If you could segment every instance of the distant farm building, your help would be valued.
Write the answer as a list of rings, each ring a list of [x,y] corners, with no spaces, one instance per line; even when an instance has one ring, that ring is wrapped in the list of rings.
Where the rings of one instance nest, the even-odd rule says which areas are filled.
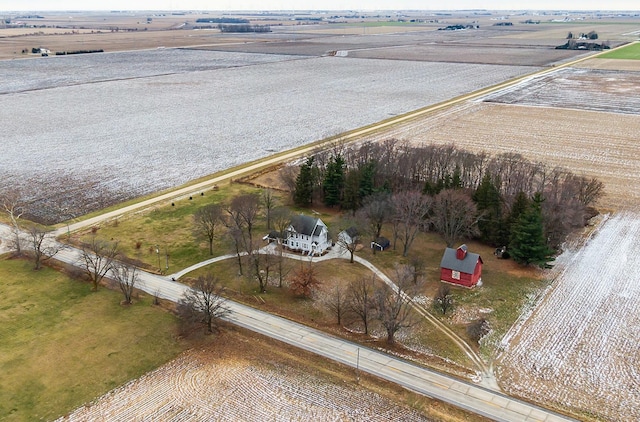
[[[481,277],[483,262],[479,254],[468,252],[467,246],[463,244],[456,249],[450,248],[446,248],[441,261],[441,281],[467,287],[473,287],[480,283],[481,285]]]

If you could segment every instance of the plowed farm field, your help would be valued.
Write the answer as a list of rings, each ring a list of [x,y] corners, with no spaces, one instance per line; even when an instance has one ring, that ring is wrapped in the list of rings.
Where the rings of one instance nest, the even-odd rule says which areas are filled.
[[[330,421],[358,420],[365,421],[428,421],[423,415],[409,407],[356,384],[353,376],[347,381],[314,370],[306,371],[292,365],[296,357],[273,357],[273,353],[259,347],[271,347],[252,340],[254,353],[260,354],[261,359],[244,359],[224,346],[221,357],[219,346],[210,346],[206,349],[188,351],[178,358],[136,380],[111,391],[94,402],[86,405],[59,419],[59,421],[130,421],[134,420],[195,421]],[[244,354],[251,347],[245,338],[243,346],[234,345]],[[225,334],[219,341],[226,342]]]
[[[620,209],[634,207],[640,204],[640,189],[635,185],[640,178],[640,143],[637,138],[640,131],[640,73],[632,72],[569,69],[540,78],[534,78],[485,98],[491,102],[477,101],[464,103],[441,112],[418,118],[380,133],[366,139],[375,140],[394,138],[421,144],[451,144],[474,151],[485,151],[492,154],[507,153],[518,153],[535,162],[540,162],[550,168],[560,166],[580,175],[596,177],[605,183],[605,194],[600,203],[603,208]]]
[[[640,215],[624,213],[602,220],[584,246],[570,247],[561,255],[548,275],[554,282],[542,301],[522,323],[515,326],[503,341],[504,351],[498,369],[498,378],[506,392],[560,408],[572,408],[581,416],[590,415],[600,420],[617,421],[640,421],[640,330],[640,286],[638,282],[640,274]]]
[[[53,57],[24,61],[0,61],[0,69],[7,77],[0,82],[0,125],[4,128],[0,135],[0,194],[7,189],[21,188],[34,217],[46,223],[79,215],[136,197],[174,187],[225,169],[367,125],[528,73],[532,67],[355,59],[329,57],[307,58],[241,53],[167,49],[161,50]]]

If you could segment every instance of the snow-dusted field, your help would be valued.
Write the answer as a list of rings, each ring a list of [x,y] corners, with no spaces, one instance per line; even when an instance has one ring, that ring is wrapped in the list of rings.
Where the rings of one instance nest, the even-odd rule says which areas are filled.
[[[0,133],[0,192],[11,186],[22,186],[40,214],[68,218],[121,200],[175,186],[222,169],[359,127],[438,102],[532,71],[532,67],[457,64],[322,57],[288,60],[280,56],[183,50],[165,50],[129,53],[90,54],[81,56],[49,57],[44,60],[12,61],[1,62],[3,74],[15,75],[0,82],[0,124],[3,129]],[[21,82],[20,74],[37,81]],[[38,69],[24,69],[32,64]]]
[[[640,87],[640,74],[636,71],[604,70],[572,67],[561,69],[549,75],[533,78],[511,87],[486,96],[484,101],[541,107],[554,107],[640,115],[640,98],[637,94]]]
[[[0,71],[2,78],[0,85],[0,94],[54,88],[63,86],[167,75],[262,64],[272,62],[297,59],[301,57],[273,54],[238,54],[190,49],[158,49],[108,53],[100,53],[63,56],[51,56],[45,59],[31,60],[8,60],[0,61]]]
[[[215,363],[201,353],[190,352],[148,374],[108,393],[91,404],[79,408],[58,421],[129,421],[133,420],[192,421],[359,421],[427,421],[424,417],[411,409],[395,404],[390,400],[360,387],[348,384],[335,384],[282,365],[275,367],[256,366],[244,360],[226,360]]]
[[[560,256],[549,276],[555,281],[540,303],[523,323],[515,325],[503,341],[504,351],[499,362],[498,373],[503,388],[509,393],[563,408],[569,408],[610,421],[640,421],[640,253],[640,214],[620,214],[605,219],[582,248],[569,248]]]

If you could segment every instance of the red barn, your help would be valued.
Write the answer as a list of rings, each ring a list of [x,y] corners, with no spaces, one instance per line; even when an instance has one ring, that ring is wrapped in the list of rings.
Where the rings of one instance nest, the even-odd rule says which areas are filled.
[[[448,248],[445,251],[441,261],[441,281],[469,287],[473,287],[479,282],[481,282],[481,277],[483,261],[479,254],[467,252],[467,246],[463,244],[456,249]]]

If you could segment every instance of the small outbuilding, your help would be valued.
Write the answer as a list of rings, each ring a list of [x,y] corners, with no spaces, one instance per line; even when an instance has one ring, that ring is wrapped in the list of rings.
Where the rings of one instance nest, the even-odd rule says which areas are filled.
[[[468,252],[467,246],[463,244],[456,249],[450,248],[446,248],[441,261],[441,281],[458,285],[470,288],[476,286],[479,282],[481,285],[481,278],[483,262],[479,254]]]
[[[390,240],[384,237],[379,237],[372,241],[371,244],[371,249],[378,250],[376,251],[381,251],[386,250],[390,245]]]
[[[358,243],[359,239],[359,233],[357,228],[352,226],[345,230],[341,231],[338,235],[338,243],[345,245],[351,245],[355,243]]]

